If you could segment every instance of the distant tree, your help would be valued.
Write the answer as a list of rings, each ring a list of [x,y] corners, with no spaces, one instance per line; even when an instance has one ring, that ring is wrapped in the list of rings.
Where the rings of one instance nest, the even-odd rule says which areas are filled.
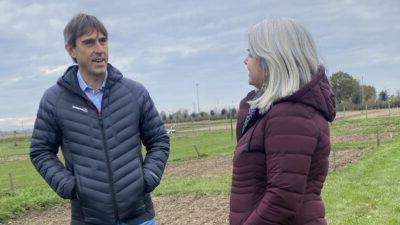
[[[390,96],[389,100],[390,100],[391,105],[394,107],[400,107],[400,91],[397,91],[395,95]]]
[[[350,75],[350,74],[340,71],[333,74],[332,74],[331,78],[331,82],[332,88],[338,102],[339,103],[340,103],[347,100],[352,100],[354,99],[350,99],[359,92],[359,82]]]
[[[162,112],[161,110],[160,115],[163,121],[166,121],[167,119],[166,113],[163,111]]]
[[[210,115],[213,117],[215,114],[214,110],[210,110]]]
[[[387,101],[388,99],[388,94],[386,90],[382,90],[379,94],[379,100],[383,101]]]
[[[224,107],[221,111],[221,115],[223,116],[226,115],[227,111]]]
[[[200,112],[200,115],[202,118],[207,116],[207,113],[205,112]]]
[[[351,97],[351,102],[354,104],[362,104],[361,97],[361,93],[359,92],[355,92]]]
[[[233,108],[231,109],[232,117],[235,118],[236,116],[236,114],[237,112],[235,108]]]
[[[363,92],[363,99],[366,103],[367,102],[370,100],[375,100],[376,98],[376,90],[373,86],[367,85],[361,85],[361,88]]]

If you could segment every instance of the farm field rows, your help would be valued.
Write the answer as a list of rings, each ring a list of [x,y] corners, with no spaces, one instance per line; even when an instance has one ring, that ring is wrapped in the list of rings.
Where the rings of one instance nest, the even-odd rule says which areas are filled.
[[[400,170],[400,152],[396,150],[400,147],[400,116],[385,117],[377,113],[377,117],[340,119],[331,124],[332,146],[330,172],[323,192],[329,224],[400,224],[400,194],[396,186],[400,184],[395,173]],[[177,133],[171,134],[171,156],[161,184],[153,193],[159,224],[226,224],[227,220],[231,171],[231,160],[236,140],[231,140],[230,126],[225,125],[225,121],[212,121],[214,126],[208,122],[196,122],[196,128],[191,128],[189,123],[184,125],[182,131],[177,124]],[[6,141],[0,141],[0,224],[66,224],[69,220],[68,204],[56,196],[40,177],[32,166],[27,156],[29,143],[23,138],[17,140],[17,147],[11,137]],[[9,173],[13,175],[14,192],[10,192]],[[381,145],[377,148],[377,136]],[[200,155],[195,152],[196,147]],[[55,212],[58,216],[51,216]]]

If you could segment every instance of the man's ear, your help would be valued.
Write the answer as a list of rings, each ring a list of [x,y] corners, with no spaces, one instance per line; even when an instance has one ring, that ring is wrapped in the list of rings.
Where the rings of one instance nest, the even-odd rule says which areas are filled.
[[[67,51],[71,58],[74,58],[72,59],[76,58],[76,56],[75,49],[69,45],[67,44],[65,44],[65,50]]]

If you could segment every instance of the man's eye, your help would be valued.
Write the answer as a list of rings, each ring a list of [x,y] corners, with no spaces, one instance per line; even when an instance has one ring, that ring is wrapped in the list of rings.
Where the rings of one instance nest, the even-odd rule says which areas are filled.
[[[101,37],[103,38],[99,38],[99,41],[101,44],[105,44],[107,42],[107,38],[105,37]]]

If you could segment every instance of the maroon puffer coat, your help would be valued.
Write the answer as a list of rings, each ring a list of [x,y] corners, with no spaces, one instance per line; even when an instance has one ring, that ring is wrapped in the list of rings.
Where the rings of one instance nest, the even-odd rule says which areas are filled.
[[[229,217],[231,225],[326,225],[323,201],[320,196],[322,187],[328,171],[328,158],[330,151],[330,142],[328,121],[333,121],[335,114],[335,100],[323,68],[314,79],[292,95],[276,101],[268,112],[242,134],[242,129],[249,107],[248,100],[254,95],[253,91],[241,101],[238,114],[237,137],[238,141],[233,160],[233,171],[230,201],[230,213]]]

